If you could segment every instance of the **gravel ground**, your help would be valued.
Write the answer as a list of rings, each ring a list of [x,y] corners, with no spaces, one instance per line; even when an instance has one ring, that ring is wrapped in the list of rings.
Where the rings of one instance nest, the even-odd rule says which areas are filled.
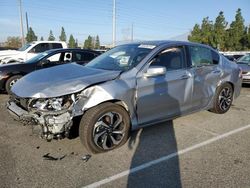
[[[219,115],[204,111],[183,117],[164,123],[145,128],[132,133],[131,137],[127,143],[119,149],[103,154],[94,155],[86,162],[81,158],[88,154],[81,144],[79,138],[58,140],[58,141],[47,142],[39,138],[32,133],[32,129],[28,126],[24,126],[18,122],[13,120],[4,107],[9,96],[2,94],[0,97],[0,187],[83,187],[136,167],[180,151],[231,131],[241,128],[250,124],[250,86],[244,86],[240,96],[235,102],[231,109],[225,114]],[[177,156],[131,174],[124,175],[113,181],[109,181],[101,187],[250,187],[250,128],[249,128],[214,142]],[[47,160],[45,156],[50,156],[55,160]]]

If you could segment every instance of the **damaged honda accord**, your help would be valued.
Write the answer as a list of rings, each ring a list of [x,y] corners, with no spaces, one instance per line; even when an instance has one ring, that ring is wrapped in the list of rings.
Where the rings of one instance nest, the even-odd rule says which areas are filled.
[[[26,124],[35,124],[41,131],[42,137],[48,140],[55,138],[62,138],[70,134],[73,123],[73,119],[80,116],[81,120],[79,127],[79,137],[86,149],[93,153],[99,153],[109,151],[122,145],[127,141],[130,131],[202,110],[207,110],[221,114],[228,111],[234,98],[239,97],[242,79],[241,71],[236,64],[232,63],[213,49],[208,46],[195,43],[172,41],[151,41],[147,42],[133,43],[118,46],[101,55],[85,66],[74,64],[68,64],[37,71],[29,74],[20,79],[12,88],[12,93],[7,105],[8,110],[13,116]]]

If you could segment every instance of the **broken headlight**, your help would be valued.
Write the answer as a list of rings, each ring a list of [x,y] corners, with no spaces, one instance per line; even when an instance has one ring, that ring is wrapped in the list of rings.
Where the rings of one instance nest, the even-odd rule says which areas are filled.
[[[50,98],[32,99],[29,104],[29,108],[32,110],[47,111],[59,111],[64,110],[69,108],[75,100],[74,94],[70,95],[60,97]]]

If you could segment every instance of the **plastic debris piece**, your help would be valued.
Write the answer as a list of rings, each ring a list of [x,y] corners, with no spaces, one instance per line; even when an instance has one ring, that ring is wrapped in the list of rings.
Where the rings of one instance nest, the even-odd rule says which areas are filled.
[[[88,161],[91,157],[92,156],[88,154],[84,156],[83,155],[82,159],[84,162],[88,162]]]
[[[46,160],[51,160],[56,161],[57,160],[61,160],[67,156],[65,155],[64,155],[61,157],[57,157],[57,158],[50,155],[50,153],[46,153],[48,154],[43,155],[43,158]]]

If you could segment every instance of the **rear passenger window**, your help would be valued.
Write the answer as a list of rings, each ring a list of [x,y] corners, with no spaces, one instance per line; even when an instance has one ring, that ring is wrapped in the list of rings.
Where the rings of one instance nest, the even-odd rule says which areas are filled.
[[[49,50],[49,44],[47,43],[42,43],[38,44],[28,52],[34,53],[38,53],[43,52],[47,50]]]
[[[85,55],[85,61],[89,61],[93,59],[94,59],[95,55],[92,53],[87,53],[83,54]]]
[[[181,69],[185,68],[185,54],[184,47],[170,47],[172,48],[168,48],[162,51],[157,55],[156,55],[155,59],[151,65],[149,66],[162,66],[166,67],[167,72],[168,71]]]
[[[212,65],[214,64],[211,50],[207,48],[198,46],[190,46],[189,49],[190,54],[191,58],[192,65],[193,67],[200,66],[208,65]],[[218,59],[217,60],[218,62]]]
[[[52,43],[52,49],[62,48],[62,44],[60,43]]]
[[[85,52],[76,52],[75,55],[75,61],[89,61],[93,59],[95,57],[93,53]]]

